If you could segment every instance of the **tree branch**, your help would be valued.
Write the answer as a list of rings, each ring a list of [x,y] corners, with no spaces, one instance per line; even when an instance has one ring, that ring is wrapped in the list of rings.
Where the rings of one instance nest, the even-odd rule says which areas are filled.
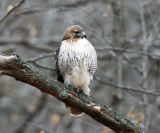
[[[78,93],[73,89],[67,87],[63,84],[54,79],[53,77],[46,73],[25,62],[20,56],[16,55],[7,56],[3,55],[0,55],[0,66],[1,74],[4,74],[15,78],[15,79],[31,85],[37,88],[41,91],[49,94],[55,97],[69,106],[72,106],[81,110],[100,123],[110,128],[116,132],[117,133],[145,133],[142,131],[129,120],[123,116],[120,115],[110,108],[96,101],[90,97],[81,92],[82,93]]]
[[[126,86],[110,82],[103,81],[103,80],[96,76],[94,76],[94,80],[95,79],[101,83],[107,85],[122,89],[128,91],[137,92],[147,94],[149,95],[160,96],[160,93],[159,93],[155,91],[148,91],[141,89],[133,88],[129,86]],[[25,60],[26,63],[32,62],[35,63],[38,67],[42,67],[41,68],[50,70],[55,71],[55,69],[44,66],[41,65],[36,62],[38,61],[45,58],[50,57],[55,55],[55,52],[50,52],[52,53],[49,53],[41,55],[28,59]],[[135,65],[129,64],[131,65],[140,73],[141,73],[137,67],[138,66],[133,66]],[[125,60],[129,62],[127,58],[124,56],[124,58],[127,59]]]
[[[19,3],[8,12],[7,12],[5,16],[4,16],[0,19],[0,23],[1,23],[14,11],[23,4],[25,0],[21,0]]]
[[[115,87],[121,89],[134,92],[138,92],[144,94],[156,96],[160,96],[160,93],[153,91],[149,91],[142,89],[133,88],[129,86],[126,86],[118,84],[111,82],[104,81],[98,77],[96,76],[94,76],[94,80],[95,79],[101,83],[107,85]]]
[[[48,48],[44,47],[44,45],[39,45],[41,46],[34,45],[37,44],[57,44],[59,43],[56,38],[58,38],[58,36],[54,38],[53,37],[43,38],[42,37],[38,38],[39,37],[35,38],[28,38],[28,39],[12,37],[8,38],[0,37],[0,43],[1,45],[13,43],[18,44],[25,44],[24,46],[43,51],[49,53],[47,52],[51,52],[52,54],[52,50]],[[160,55],[155,54],[151,52],[136,50],[126,49],[127,48],[111,47],[95,47],[96,50],[99,51],[112,50],[110,51],[125,53],[132,54],[136,54],[144,56],[147,56],[154,60],[160,61]],[[157,31],[156,33],[158,33]],[[154,40],[153,38],[152,40]]]
[[[152,59],[160,61],[160,56],[146,51],[141,51],[126,49],[114,47],[97,47],[94,49],[103,51],[106,50],[111,50],[124,53],[125,52],[126,53],[130,53],[137,54],[150,57]]]
[[[26,60],[25,59],[26,63],[32,62],[35,62],[42,59],[49,57],[51,57],[55,55],[55,52],[50,52],[52,53],[46,53],[48,54],[41,55],[37,57],[34,57]]]

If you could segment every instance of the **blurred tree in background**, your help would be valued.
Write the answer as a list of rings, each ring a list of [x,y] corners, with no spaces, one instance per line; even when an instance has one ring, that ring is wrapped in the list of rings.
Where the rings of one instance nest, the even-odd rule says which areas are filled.
[[[78,24],[85,28],[89,41],[95,46],[98,56],[98,67],[94,79],[91,83],[91,96],[114,109],[122,114],[126,115],[147,133],[156,133],[160,131],[160,68],[160,7],[160,0],[154,0],[87,0],[26,0],[19,6],[20,0],[0,0],[0,52],[9,55],[13,53],[18,53],[26,59],[33,59],[33,57],[43,57],[30,62],[37,67],[55,76],[54,65],[54,53],[57,46],[61,41],[64,30],[71,25]],[[23,83],[19,82],[8,76],[0,75],[0,133],[76,133],[112,133],[112,131],[95,121],[86,115],[76,118],[70,116],[64,104],[53,97],[42,93],[33,87]],[[9,14],[8,13],[16,7],[18,8]]]

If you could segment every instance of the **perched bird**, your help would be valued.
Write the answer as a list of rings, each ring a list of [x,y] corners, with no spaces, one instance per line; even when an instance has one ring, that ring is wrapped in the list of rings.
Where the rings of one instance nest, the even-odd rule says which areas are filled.
[[[95,50],[91,43],[86,39],[86,35],[82,27],[78,25],[74,25],[69,27],[64,32],[62,41],[58,47],[56,51],[56,58],[55,56],[56,63],[57,79],[66,85],[71,86],[77,89],[77,91],[81,90],[87,95],[91,94],[90,93],[89,84],[90,84],[90,80],[92,80],[94,72],[96,71],[97,65],[97,55]],[[78,116],[82,114],[83,112],[73,107],[70,107],[70,109],[71,115]]]

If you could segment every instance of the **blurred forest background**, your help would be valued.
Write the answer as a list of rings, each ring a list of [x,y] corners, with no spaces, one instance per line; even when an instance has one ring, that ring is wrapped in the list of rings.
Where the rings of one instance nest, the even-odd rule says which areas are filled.
[[[160,0],[27,0],[8,16],[5,15],[14,8],[22,0],[0,0],[0,52],[9,55],[13,53],[18,53],[25,59],[29,59],[29,62],[43,70],[55,76],[54,64],[54,53],[57,46],[61,41],[64,30],[71,25],[78,24],[84,27],[89,40],[96,49],[98,56],[98,67],[94,79],[91,83],[90,88],[92,97],[115,110],[119,113],[129,117],[132,121],[140,127],[147,133],[158,133],[160,130],[160,7]],[[18,81],[8,76],[0,75],[0,133],[111,133],[114,132],[95,121],[85,114],[83,116],[76,118],[69,115],[69,111],[62,102],[49,95],[41,93],[38,89]],[[2,21],[3,16],[7,17]]]

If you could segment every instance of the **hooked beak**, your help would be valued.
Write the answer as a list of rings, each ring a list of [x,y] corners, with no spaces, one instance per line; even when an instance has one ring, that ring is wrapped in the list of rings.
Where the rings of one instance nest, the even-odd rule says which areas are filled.
[[[81,37],[84,38],[82,37],[86,38],[86,33],[84,32],[80,32],[82,33],[78,33],[77,36]]]

